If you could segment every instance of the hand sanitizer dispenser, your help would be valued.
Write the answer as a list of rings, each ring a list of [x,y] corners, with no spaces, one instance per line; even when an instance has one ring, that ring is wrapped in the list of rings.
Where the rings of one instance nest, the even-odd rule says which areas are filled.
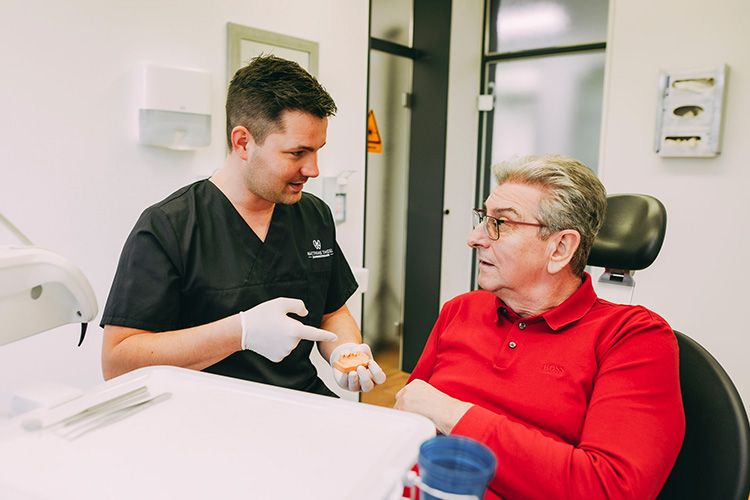
[[[210,101],[211,95],[211,80],[209,72],[154,66],[145,66],[142,74],[143,95],[142,104],[139,113],[139,139],[142,144],[164,147],[177,150],[187,150],[200,148],[210,145],[211,127]]]

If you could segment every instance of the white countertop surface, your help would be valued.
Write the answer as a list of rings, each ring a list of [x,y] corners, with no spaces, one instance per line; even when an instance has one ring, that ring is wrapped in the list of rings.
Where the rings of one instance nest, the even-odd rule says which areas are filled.
[[[435,435],[434,425],[425,417],[386,408],[310,394],[174,367],[149,367],[118,377],[85,392],[82,397],[49,410],[34,410],[7,421],[0,426],[0,497],[5,500],[54,499],[284,499],[288,498],[357,500],[400,498],[400,480],[416,461],[420,444]],[[67,414],[145,385],[152,396],[169,391],[171,398],[71,440],[52,428],[30,431],[23,427],[32,418],[46,419]]]

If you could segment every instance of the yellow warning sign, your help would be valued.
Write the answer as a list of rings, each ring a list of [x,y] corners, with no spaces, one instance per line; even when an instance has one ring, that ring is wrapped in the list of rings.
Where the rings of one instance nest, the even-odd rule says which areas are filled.
[[[377,125],[375,117],[373,110],[370,110],[368,114],[368,122],[367,151],[374,153],[382,153],[382,142]]]

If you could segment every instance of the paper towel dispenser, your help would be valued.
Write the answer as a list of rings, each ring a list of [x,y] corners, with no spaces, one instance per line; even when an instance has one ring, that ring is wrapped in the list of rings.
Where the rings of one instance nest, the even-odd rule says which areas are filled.
[[[654,150],[662,157],[715,157],[721,152],[722,121],[726,80],[728,69],[726,65],[722,65],[717,68],[708,70],[673,72],[661,71],[659,79],[659,95],[658,99]]]
[[[188,150],[208,146],[211,138],[211,81],[209,72],[154,66],[147,66],[143,68],[142,87],[142,101],[139,113],[139,137],[140,143],[180,150]]]

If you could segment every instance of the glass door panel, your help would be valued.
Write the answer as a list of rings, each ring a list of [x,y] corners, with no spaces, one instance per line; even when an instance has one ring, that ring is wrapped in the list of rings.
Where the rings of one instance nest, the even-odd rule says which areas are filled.
[[[601,0],[490,0],[488,31],[488,53],[503,53],[552,47],[561,47],[606,41],[608,9],[609,2]]]
[[[412,84],[412,60],[373,49],[370,54],[369,105],[374,114],[382,144],[382,153],[368,153],[366,187],[365,266],[369,271],[368,289],[364,296],[362,329],[364,340],[376,350],[391,348],[399,345],[401,324],[403,320],[405,244],[409,145],[411,112],[406,105]]]
[[[600,136],[605,55],[603,51],[589,52],[497,62],[489,65],[487,87],[493,92],[495,103],[494,109],[487,117],[486,157],[484,178],[485,182],[484,197],[488,195],[492,187],[489,169],[491,165],[514,156],[551,153],[573,156],[597,172]]]

